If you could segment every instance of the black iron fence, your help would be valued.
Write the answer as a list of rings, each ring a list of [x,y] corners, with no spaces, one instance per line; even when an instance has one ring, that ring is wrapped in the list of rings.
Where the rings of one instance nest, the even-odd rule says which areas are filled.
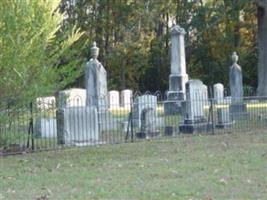
[[[147,139],[157,139],[165,137],[178,137],[185,134],[215,134],[243,132],[248,131],[263,130],[267,128],[267,98],[261,97],[246,97],[241,99],[221,98],[217,99],[211,98],[197,98],[189,100],[185,102],[175,102],[180,109],[170,114],[165,111],[166,101],[162,101],[162,96],[158,94],[154,95],[148,94],[142,95],[136,95],[129,104],[119,105],[112,105],[104,104],[96,106],[85,106],[79,97],[73,100],[63,104],[54,102],[40,101],[33,102],[26,105],[17,106],[6,104],[2,104],[0,111],[0,155],[34,151],[49,150],[80,146],[114,144],[141,141]]]

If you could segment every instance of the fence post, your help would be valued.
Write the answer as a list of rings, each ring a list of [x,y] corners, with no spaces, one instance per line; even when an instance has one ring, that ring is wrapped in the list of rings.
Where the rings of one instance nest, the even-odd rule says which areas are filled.
[[[33,130],[33,104],[31,101],[30,106],[30,117],[29,124],[28,133],[27,148],[31,147],[30,146],[30,138],[31,136],[32,150],[34,150],[34,145]]]
[[[214,119],[214,114],[213,116],[214,111],[213,113],[214,109],[213,111],[214,107],[213,102],[214,104],[214,102],[212,98],[210,99],[211,107],[211,115],[212,129],[212,133],[214,136],[215,132]]]

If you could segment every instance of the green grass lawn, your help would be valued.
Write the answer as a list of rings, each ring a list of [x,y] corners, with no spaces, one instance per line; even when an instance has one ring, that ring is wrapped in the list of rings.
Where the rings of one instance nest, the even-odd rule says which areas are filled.
[[[223,199],[267,199],[267,132],[258,132],[256,133],[230,134],[210,136],[193,136],[142,142],[133,144],[109,145],[98,147],[93,147],[36,153],[26,155],[10,156],[0,158],[0,199],[17,199],[21,200],[38,199],[111,199],[135,200],[144,199],[202,199],[206,200]]]

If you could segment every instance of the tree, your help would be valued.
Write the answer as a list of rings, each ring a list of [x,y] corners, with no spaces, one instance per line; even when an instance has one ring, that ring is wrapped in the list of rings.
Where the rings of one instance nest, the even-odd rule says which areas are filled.
[[[82,33],[75,27],[64,32],[59,31],[61,27],[64,17],[64,13],[62,14],[57,10],[61,0],[45,0],[41,1],[37,0],[15,0],[11,1],[0,1],[0,46],[1,50],[0,57],[0,68],[1,78],[0,99],[8,98],[17,99],[22,99],[26,101],[31,100],[37,96],[50,94],[63,87],[77,77],[81,71],[76,64],[79,59],[72,60],[73,56],[77,56],[79,52],[70,50],[71,45],[81,37]]]
[[[267,96],[267,0],[256,0],[257,6],[258,6],[257,10],[258,24],[258,57],[258,87],[257,92],[259,96]]]

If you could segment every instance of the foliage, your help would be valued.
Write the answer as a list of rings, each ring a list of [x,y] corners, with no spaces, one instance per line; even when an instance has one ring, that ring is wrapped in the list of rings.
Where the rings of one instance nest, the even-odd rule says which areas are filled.
[[[62,22],[64,19],[64,14],[60,13],[58,9],[61,0],[47,0],[43,1],[35,0],[23,0],[5,1],[0,1],[0,48],[1,46],[0,59],[1,82],[0,95],[1,99],[8,97],[10,99],[14,98],[19,99],[29,100],[35,97],[53,92],[57,89],[63,87],[77,77],[81,71],[77,66],[79,58],[73,61],[69,60],[75,55],[80,55],[75,51],[69,49],[81,36],[82,32],[72,24],[72,28],[63,32],[60,30]]]
[[[198,0],[192,1],[180,0],[150,1],[152,0],[136,1],[127,0],[125,1],[103,1],[98,0],[78,1],[75,3],[70,0],[63,0],[61,6],[61,10],[67,12],[68,16],[64,22],[65,26],[72,26],[73,23],[77,23],[82,30],[86,32],[86,38],[91,42],[96,40],[101,50],[100,60],[108,71],[109,89],[122,89],[126,87],[142,91],[148,90],[153,91],[159,90],[164,91],[168,89],[168,80],[170,64],[169,39],[170,41],[169,31],[171,24],[175,22],[185,28],[187,32],[186,39],[187,67],[188,73],[191,78],[199,78],[209,85],[220,82],[228,86],[228,69],[231,64],[230,56],[233,51],[237,51],[240,56],[240,64],[243,68],[244,79],[245,85],[255,87],[257,83],[256,70],[257,61],[256,36],[256,6],[253,2],[246,0],[236,0],[232,1],[224,0],[210,0],[204,1]],[[89,56],[88,49],[83,54],[87,60]]]

